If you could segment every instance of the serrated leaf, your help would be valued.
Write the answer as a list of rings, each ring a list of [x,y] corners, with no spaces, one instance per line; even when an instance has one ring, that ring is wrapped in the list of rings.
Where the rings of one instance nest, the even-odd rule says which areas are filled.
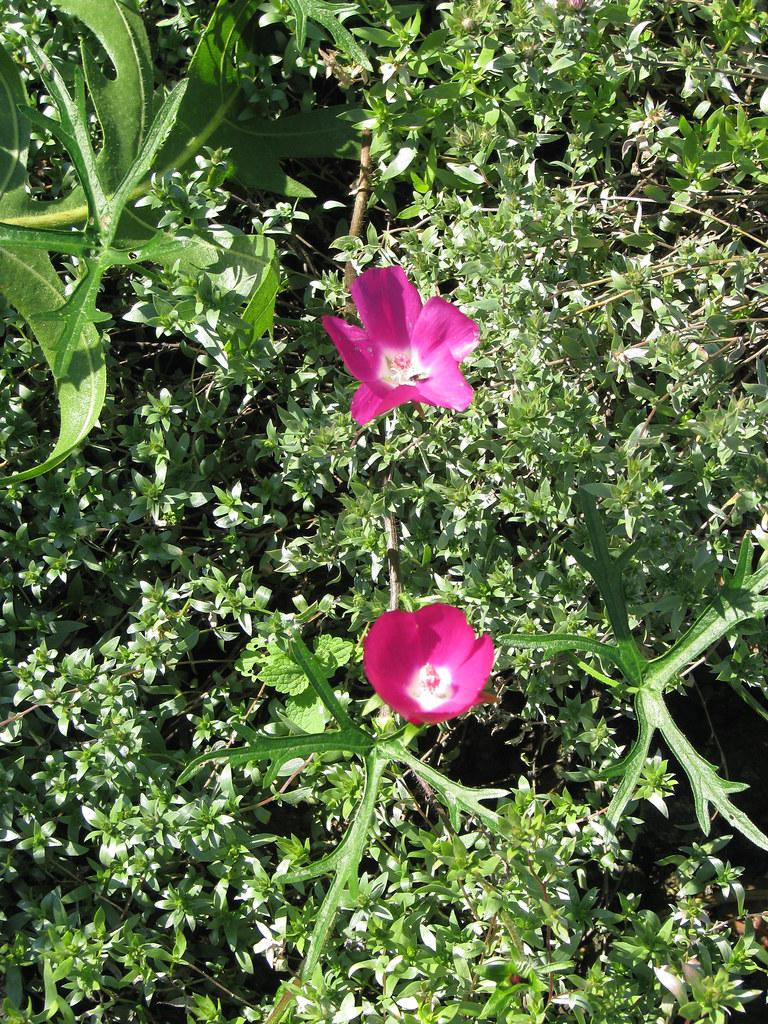
[[[749,787],[745,784],[720,778],[715,767],[699,754],[673,720],[661,695],[650,696],[643,694],[644,698],[653,702],[656,724],[670,749],[687,774],[693,793],[697,819],[703,832],[708,835],[710,828],[710,805],[714,807],[726,820],[757,846],[768,851],[768,836],[759,829],[744,812],[730,801],[730,794],[741,792]]]
[[[290,648],[290,654],[302,668],[312,687],[336,720],[342,728],[357,728],[346,710],[341,704],[329,684],[322,665],[309,650],[299,635],[295,634],[291,637]]]
[[[188,86],[187,81],[180,81],[168,94],[141,142],[139,150],[134,159],[126,170],[111,199],[112,207],[120,214],[133,189],[139,186],[154,165],[158,152],[175,126],[179,110]]]
[[[58,107],[58,123],[24,106],[27,98],[17,71],[5,53],[0,64],[0,110],[5,159],[0,165],[6,195],[0,206],[0,219],[6,221],[7,264],[14,268],[1,285],[7,299],[33,326],[53,371],[61,410],[61,432],[51,457],[10,479],[25,480],[59,463],[88,432],[103,405],[105,387],[103,354],[92,324],[103,318],[95,306],[102,274],[114,263],[126,262],[115,249],[86,264],[86,273],[70,295],[54,305],[50,296],[34,305],[18,274],[18,258],[11,248],[14,231],[25,262],[45,276],[51,267],[45,257],[35,258],[34,249],[59,240],[62,251],[83,255],[89,241],[44,234],[44,225],[81,222],[87,214],[103,229],[105,243],[110,239],[124,202],[133,188],[141,189],[159,148],[167,150],[174,135],[182,139],[186,160],[194,156],[212,131],[247,132],[247,162],[253,163],[254,125],[243,127],[227,120],[242,98],[237,60],[243,48],[242,29],[253,2],[221,0],[190,67],[190,82],[197,90],[192,103],[183,104],[183,86],[170,96],[148,129],[150,68],[146,39],[133,0],[61,0],[60,8],[79,17],[98,36],[117,71],[114,81],[103,75],[89,55],[83,58],[104,136],[104,147],[98,156],[94,153],[86,112],[83,71],[74,68],[75,92],[72,96],[48,56],[29,42],[45,85]],[[204,270],[223,288],[239,293],[248,304],[243,317],[260,334],[271,329],[278,278],[272,241],[240,236],[227,241],[175,243],[173,256],[187,269]],[[72,158],[87,199],[87,209],[77,207],[77,196],[59,202],[39,203],[25,195],[24,182],[29,119],[44,125],[62,140]],[[281,139],[284,147],[273,145],[264,150],[275,161],[279,152],[298,156],[296,145],[317,151],[318,124],[328,114],[320,112],[310,123],[296,121],[277,127],[269,121],[263,135]],[[195,132],[192,150],[180,113],[183,106],[198,118],[211,114],[202,133]],[[219,98],[213,113],[198,102],[207,92]],[[121,181],[114,196],[107,197],[105,182]],[[25,239],[19,239],[18,232],[25,227],[33,227]],[[137,108],[128,114],[119,107],[130,102]],[[110,163],[110,147],[119,155]]]
[[[250,112],[238,65],[248,58],[249,46],[243,35],[258,10],[258,0],[220,0],[202,37],[188,69],[188,88],[175,127],[158,154],[157,167],[160,172],[185,168],[206,146],[231,149],[232,175],[244,185],[294,196],[312,196],[312,191],[290,177],[281,168],[282,159],[339,155],[357,158],[356,131],[338,115],[351,113],[345,105],[271,119],[241,119]],[[117,62],[115,83],[122,80],[131,96],[143,105],[141,117],[125,109],[126,137],[120,144],[120,152],[134,158],[149,123],[149,112],[145,109],[147,75],[150,68],[145,33],[137,29],[132,6],[117,0],[61,0],[60,6],[81,18],[98,36],[107,53]],[[26,195],[24,188],[28,127],[23,116],[17,115],[19,103],[26,103],[26,95],[14,63],[5,55],[0,67],[0,131],[8,136],[7,154],[18,152],[6,202],[0,202],[0,219],[20,226],[53,227],[84,224],[88,211],[80,189],[61,200],[41,202]],[[129,211],[119,236],[129,242],[148,237],[155,228],[149,219]],[[101,151],[95,160],[110,190],[123,175],[128,165],[128,156],[120,156],[120,166],[105,165]],[[132,29],[127,32],[120,16],[126,12]],[[150,187],[147,179],[137,188],[144,193]],[[110,117],[102,102],[101,112],[107,121]],[[14,161],[6,159],[6,174]],[[110,103],[119,95],[111,89]]]
[[[365,761],[366,778],[362,798],[353,818],[339,854],[334,863],[334,878],[317,915],[308,950],[299,975],[303,981],[310,978],[318,964],[346,887],[356,878],[361,858],[369,843],[369,832],[376,807],[380,783],[389,758],[382,750],[376,749],[367,755]]]
[[[309,682],[303,670],[284,652],[274,647],[270,647],[266,658],[259,670],[259,679],[279,692],[291,695],[298,695],[309,688]]]
[[[235,664],[236,671],[252,678],[257,677],[261,664],[266,656],[261,638],[257,637],[249,641],[240,653]]]
[[[63,379],[69,368],[71,360],[80,342],[80,338],[88,326],[109,318],[97,309],[95,303],[105,269],[96,261],[85,260],[85,273],[70,294],[54,311],[36,316],[37,323],[43,320],[57,323],[60,328],[53,350],[53,360],[51,367],[56,382]]]
[[[42,81],[55,103],[59,118],[57,122],[31,107],[25,111],[27,119],[50,131],[62,142],[75,167],[81,187],[85,192],[89,214],[97,224],[106,213],[108,205],[96,164],[96,157],[93,147],[84,107],[84,89],[82,71],[75,69],[76,97],[71,95],[57,69],[43,50],[30,40],[28,45],[36,64]]]
[[[498,814],[483,806],[481,800],[498,799],[508,795],[509,790],[497,788],[477,789],[466,787],[449,779],[436,769],[423,763],[398,741],[388,741],[380,744],[382,750],[394,759],[406,764],[421,778],[432,787],[446,808],[453,828],[457,830],[461,827],[460,814],[464,813],[474,816],[494,833],[505,836]]]
[[[263,760],[273,761],[274,778],[279,767],[275,771],[274,764],[282,765],[287,760],[294,757],[303,757],[322,752],[343,752],[366,753],[372,748],[374,740],[357,728],[315,735],[282,737],[258,736],[246,747],[217,749],[193,758],[178,777],[179,785],[187,781],[209,762],[223,761],[231,765],[245,765]]]
[[[652,738],[656,727],[650,723],[641,699],[637,699],[636,705],[639,728],[638,738],[626,756],[619,762],[607,770],[603,770],[602,775],[607,778],[623,774],[623,779],[610,804],[606,813],[607,821],[616,827],[627,805],[632,798],[641,776],[649,751]]]
[[[323,703],[313,690],[308,688],[304,692],[288,698],[285,704],[286,715],[293,724],[306,733],[317,733],[323,731],[328,721],[328,714]]]
[[[35,249],[47,253],[54,252],[82,256],[86,255],[93,247],[93,243],[89,241],[85,234],[79,231],[59,231],[48,229],[37,229],[30,227],[22,227],[6,224],[0,221],[0,246]]]
[[[4,194],[24,185],[26,174],[26,158],[29,135],[29,127],[23,108],[27,103],[26,95],[18,69],[6,52],[0,46],[0,200]]]
[[[135,3],[124,0],[55,0],[54,6],[63,12],[75,17],[96,36],[112,64],[113,74],[108,77],[101,69],[87,32],[81,34],[81,54],[89,93],[100,125],[103,144],[97,158],[97,165],[106,187],[111,190],[122,178],[139,150],[151,120],[154,68],[148,37]]]
[[[331,155],[341,148],[341,139],[349,143],[354,134],[350,127],[325,111],[314,111],[273,120],[259,119],[242,120],[241,115],[250,113],[242,88],[240,64],[248,55],[248,44],[244,35],[259,6],[254,0],[220,1],[192,58],[188,73],[188,91],[179,111],[177,126],[160,153],[158,164],[163,171],[182,167],[205,146],[231,149],[232,175],[245,185],[295,196],[311,196],[313,192],[285,174],[279,162],[288,157]]]
[[[96,260],[85,260],[86,272],[71,294],[65,298],[58,280],[45,256],[23,245],[21,258],[8,248],[0,249],[0,259],[4,257],[7,270],[0,282],[0,287],[8,299],[31,323],[54,375],[61,407],[62,433],[52,455],[38,466],[4,481],[28,479],[60,463],[86,435],[95,422],[104,401],[105,389],[104,354],[91,325],[106,317],[95,306],[101,279],[108,266],[119,261],[116,254],[107,251]],[[224,290],[239,294],[248,302],[269,273],[274,261],[274,242],[261,236],[247,236],[233,229],[220,228],[208,233],[207,237],[160,235],[135,255],[168,264],[178,263],[188,273],[198,275],[202,269]],[[38,231],[0,225],[0,237],[33,241],[39,245],[50,234],[69,248],[70,236],[63,232]],[[35,281],[35,265],[46,275],[50,286],[48,292]],[[88,246],[82,235],[74,232],[71,237],[77,248]],[[51,309],[50,302],[58,296],[58,305]]]
[[[609,645],[589,637],[572,634],[554,634],[508,634],[500,638],[500,642],[504,642],[510,646],[528,649],[540,649],[551,654],[574,651],[592,653],[604,658],[620,666],[620,655],[618,649],[615,645]]]
[[[287,0],[296,19],[297,46],[302,50],[306,40],[306,20],[310,19],[322,25],[330,34],[339,48],[349,57],[368,71],[372,71],[372,66],[365,52],[352,35],[339,20],[337,15],[354,11],[354,5],[328,3],[323,0]]]
[[[593,559],[574,549],[572,553],[592,576],[603,599],[616,641],[623,671],[628,681],[637,687],[642,684],[644,663],[630,630],[623,592],[619,559],[611,557],[608,546],[608,539],[589,484],[579,489],[579,498],[592,548]]]
[[[760,596],[759,591],[765,587],[762,577],[755,574],[746,580],[742,589],[725,586],[713,602],[708,605],[685,634],[663,655],[650,662],[647,677],[649,682],[662,689],[669,686],[681,672],[709,650],[724,636],[731,632],[742,622],[755,618],[760,618],[768,613],[768,597]]]
[[[308,691],[308,695],[291,705],[299,715],[307,714],[315,698],[323,703],[316,686],[312,686],[310,676],[314,676],[320,688],[328,687],[326,675],[331,675],[340,666],[350,661],[355,645],[338,637],[322,636],[316,642],[314,655],[305,648],[307,661],[301,665],[301,653],[297,659],[295,640],[288,653],[273,645],[269,646],[266,658],[259,671],[259,678],[280,692],[294,696],[303,695]],[[298,725],[308,731],[314,730],[296,720]],[[320,716],[314,714],[314,721],[321,721]],[[320,728],[326,724],[323,718]],[[289,710],[289,717],[293,717]]]
[[[82,33],[83,62],[95,109],[102,129],[103,145],[94,162],[105,188],[111,189],[122,177],[136,154],[151,117],[153,63],[144,26],[132,0],[56,0],[55,7],[74,16],[94,34],[112,62],[112,75],[107,76],[99,70],[93,57],[88,32]],[[42,202],[28,195],[24,187],[26,175],[26,149],[29,137],[26,113],[18,111],[18,104],[27,105],[26,94],[14,63],[3,53],[0,63],[0,127],[9,128],[19,117],[15,130],[22,140],[13,178],[8,186],[8,193],[0,202],[0,219],[27,226],[50,227],[83,223],[88,215],[81,188],[62,199]]]
[[[291,885],[325,875],[335,871],[344,854],[346,845],[350,842],[352,831],[349,827],[343,838],[332,852],[325,856],[316,860],[302,868],[298,868],[283,875],[275,876],[275,881],[284,885]]]
[[[175,126],[180,106],[188,84],[183,80],[169,93],[145,134],[137,143],[137,152],[126,169],[114,168],[121,176],[112,196],[107,197],[90,136],[90,129],[85,108],[85,90],[82,72],[75,68],[75,98],[71,96],[58,71],[44,52],[34,44],[29,44],[45,86],[55,102],[60,117],[57,123],[36,110],[28,109],[25,116],[33,123],[38,123],[58,137],[67,150],[75,166],[80,184],[86,196],[90,220],[99,227],[102,238],[110,241],[116,234],[119,220],[133,189],[139,186],[154,164],[157,153]]]
[[[647,686],[637,695],[636,706],[639,728],[638,739],[624,760],[602,774],[606,777],[622,773],[624,777],[608,809],[606,819],[616,827],[628,802],[632,799],[644,765],[654,733],[658,729],[670,750],[686,773],[692,789],[697,819],[703,832],[708,835],[710,827],[710,805],[715,807],[724,818],[757,846],[768,850],[768,838],[751,820],[748,816],[732,803],[729,795],[748,788],[745,784],[722,779],[718,776],[716,768],[698,753],[673,720],[661,693]]]
[[[625,759],[603,772],[604,777],[624,776],[607,812],[607,821],[616,827],[637,787],[655,732],[659,731],[688,777],[693,793],[697,819],[705,834],[710,828],[710,806],[714,808],[746,837],[763,849],[768,849],[768,837],[730,800],[730,794],[743,791],[745,784],[720,778],[716,769],[697,752],[673,720],[664,700],[664,691],[673,685],[680,673],[741,622],[768,614],[768,597],[762,594],[768,587],[768,563],[760,565],[754,573],[750,572],[753,555],[748,540],[742,541],[733,575],[685,634],[663,655],[651,661],[644,659],[631,636],[620,576],[623,559],[610,556],[607,537],[592,494],[597,486],[588,485],[579,491],[594,557],[570,545],[566,547],[593,577],[604,600],[617,642],[616,648],[609,648],[590,639],[571,635],[543,637],[513,634],[505,638],[511,646],[540,647],[548,651],[569,650],[589,650],[613,659],[636,690],[635,706],[639,728],[638,737]]]
[[[315,656],[323,667],[330,673],[349,663],[354,653],[355,644],[340,637],[321,635],[315,643]]]

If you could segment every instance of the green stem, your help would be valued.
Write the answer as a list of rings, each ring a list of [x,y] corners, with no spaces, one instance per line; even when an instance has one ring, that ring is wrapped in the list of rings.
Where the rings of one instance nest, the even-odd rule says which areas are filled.
[[[317,966],[337,913],[345,889],[356,872],[368,841],[370,824],[373,817],[381,779],[389,758],[375,749],[365,758],[366,780],[362,799],[351,827],[352,836],[339,863],[333,880],[317,916],[308,951],[301,968],[300,979],[305,982],[310,979]]]
[[[629,682],[636,687],[642,686],[645,663],[630,630],[621,581],[621,574],[614,558],[610,555],[606,533],[594,499],[587,491],[581,490],[579,495],[594,556],[593,560],[582,558],[582,563],[592,575],[603,599],[621,657],[622,668]]]
[[[352,730],[366,736],[354,722],[346,710],[339,701],[312,653],[298,634],[294,632],[290,639],[290,654],[305,674],[314,690],[334,717],[341,728]]]
[[[637,695],[636,703],[638,726],[638,736],[630,752],[622,763],[623,778],[606,812],[607,819],[613,827],[617,826],[626,807],[632,798],[642,773],[649,750],[655,727],[647,715],[644,703],[645,694],[642,692]]]
[[[684,670],[710,649],[724,636],[735,629],[741,622],[765,615],[768,610],[768,598],[757,596],[752,588],[755,578],[763,587],[762,574],[755,574],[751,581],[749,590],[732,591],[725,587],[687,631],[670,650],[650,663],[647,672],[647,682],[657,689],[664,689]]]
[[[90,240],[80,231],[72,231],[39,229],[17,227],[0,221],[0,244],[36,249],[48,252],[57,252],[71,255],[84,256],[94,248],[94,242]]]
[[[317,915],[308,950],[299,973],[299,982],[306,982],[310,980],[316,969],[329,936],[345,890],[356,877],[362,855],[368,844],[370,828],[374,813],[383,772],[390,760],[389,755],[380,749],[374,749],[364,758],[366,777],[362,798],[343,844],[343,852],[337,861],[335,874]],[[300,987],[296,981],[284,989],[267,1020],[267,1024],[276,1024],[289,1008]]]
[[[768,850],[768,837],[731,800],[729,794],[740,792],[748,788],[746,784],[719,778],[715,767],[708,762],[697,752],[688,739],[673,720],[661,695],[656,693],[651,697],[654,707],[655,720],[666,742],[685,771],[691,784],[697,817],[703,832],[707,834],[710,828],[709,804],[713,806],[728,822],[759,847]]]

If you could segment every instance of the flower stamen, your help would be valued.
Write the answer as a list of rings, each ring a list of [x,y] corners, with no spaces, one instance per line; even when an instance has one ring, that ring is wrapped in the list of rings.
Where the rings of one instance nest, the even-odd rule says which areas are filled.
[[[409,689],[410,696],[417,701],[423,711],[431,711],[443,704],[453,696],[452,674],[450,669],[443,667],[437,667],[428,662],[417,672]]]
[[[393,387],[412,384],[424,380],[428,376],[419,364],[417,358],[412,351],[399,351],[392,354],[385,355],[383,371],[381,375],[382,381]]]

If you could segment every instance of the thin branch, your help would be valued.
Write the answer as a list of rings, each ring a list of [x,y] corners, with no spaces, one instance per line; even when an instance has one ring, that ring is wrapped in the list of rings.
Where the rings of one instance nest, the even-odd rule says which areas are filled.
[[[370,188],[370,173],[371,169],[370,152],[372,135],[370,130],[366,129],[362,133],[360,161],[360,169],[349,233],[350,237],[361,237]],[[356,275],[352,261],[346,263],[345,274],[345,283],[348,293],[355,279]],[[354,312],[354,306],[350,301],[348,305],[349,312]]]
[[[693,208],[682,202],[672,199],[672,205],[689,213],[706,218],[732,230],[752,241],[764,249],[768,248],[768,243],[764,240],[737,225],[714,214],[709,211]]]
[[[189,961],[182,958],[179,962],[202,977],[239,1004],[253,1010],[253,1006],[244,998],[228,988],[215,978],[208,973]]]
[[[9,725],[41,707],[50,706],[46,703],[37,703],[27,708],[20,712],[13,714],[7,718],[0,722],[0,729],[3,729]]]
[[[370,190],[371,163],[370,152],[372,137],[371,131],[367,129],[362,132],[359,175],[349,232],[349,236],[354,238],[361,237]],[[402,587],[400,575],[400,559],[396,517],[389,511],[384,517],[389,577],[389,609],[395,611],[398,607]],[[345,285],[348,293],[357,275],[351,260],[346,263],[345,274]],[[354,303],[348,298],[347,313],[355,313]],[[385,486],[391,479],[391,469],[384,479]]]
[[[389,611],[397,610],[402,589],[401,570],[397,521],[393,512],[389,511],[384,514],[384,520],[386,544],[386,553],[389,576]],[[382,482],[386,499],[386,489],[392,478],[392,467],[387,470]]]
[[[286,791],[299,774],[308,766],[315,756],[314,754],[310,754],[288,778],[282,785],[277,792],[262,800],[255,805],[257,807],[263,807],[274,801]]]
[[[402,586],[400,576],[400,559],[396,520],[393,514],[389,513],[384,516],[387,545],[387,558],[389,573],[390,610],[397,610]]]
[[[273,1008],[268,1018],[266,1019],[265,1024],[274,1024],[281,1019],[291,1003],[292,1003],[298,993],[300,986],[298,979],[294,979],[285,986],[287,987],[280,998]]]

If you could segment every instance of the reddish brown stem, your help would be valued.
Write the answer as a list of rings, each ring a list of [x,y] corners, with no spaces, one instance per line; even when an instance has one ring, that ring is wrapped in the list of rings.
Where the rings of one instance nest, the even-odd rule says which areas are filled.
[[[361,236],[365,217],[365,213],[370,192],[370,173],[371,169],[370,156],[370,149],[372,136],[369,129],[362,131],[360,162],[360,169],[349,233],[350,237],[356,238]],[[348,293],[357,275],[351,260],[346,264],[345,275],[345,283]],[[349,312],[354,312],[354,306],[349,300],[348,305]]]
[[[384,516],[387,550],[387,558],[389,573],[389,591],[390,595],[389,610],[397,610],[401,591],[399,547],[397,529],[397,522],[394,515],[390,513]]]

